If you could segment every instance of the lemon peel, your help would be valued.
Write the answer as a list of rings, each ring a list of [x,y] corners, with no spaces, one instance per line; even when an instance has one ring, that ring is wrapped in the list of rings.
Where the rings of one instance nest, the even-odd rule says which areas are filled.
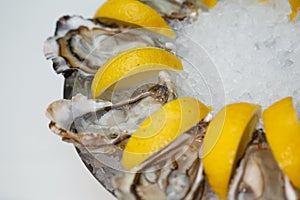
[[[292,11],[290,15],[290,19],[291,21],[294,20],[295,16],[296,18],[297,13],[300,8],[300,1],[298,0],[289,0],[289,2],[291,6]]]
[[[181,60],[171,53],[167,51],[160,48],[152,47],[144,47],[140,48],[137,48],[126,51],[112,58],[103,65],[99,69],[95,75],[92,82],[91,91],[93,98],[97,98],[102,92],[114,83],[123,78],[129,75],[147,70],[154,69],[162,69],[179,70],[183,70],[183,68]]]
[[[200,0],[206,7],[211,8],[213,7],[217,4],[217,0]]]
[[[149,6],[139,1],[135,0],[108,0],[95,12],[94,18],[105,24],[111,25],[109,24],[126,25],[135,28],[139,27],[143,27],[152,31],[172,38],[176,37],[175,33],[160,15],[159,13]]]
[[[300,180],[299,176],[300,166],[300,125],[298,117],[292,103],[292,97],[286,97],[272,105],[263,112],[263,119],[267,140],[273,153],[275,158],[283,172],[287,175],[294,186],[298,189],[300,189]]]
[[[261,108],[259,105],[244,103],[236,103],[225,106],[221,109],[212,120],[209,125],[204,138],[202,151],[204,170],[211,186],[218,196],[222,199],[226,198],[229,184],[233,169],[235,168],[237,160],[241,158],[245,150],[247,145],[250,141],[259,119]]]
[[[179,136],[188,130],[192,128],[195,124],[199,122],[208,114],[210,110],[202,103],[196,99],[191,97],[184,97],[173,100],[167,103],[145,120],[131,137],[128,142],[125,148],[121,162],[125,169],[130,169],[140,164],[149,157],[169,144]]]

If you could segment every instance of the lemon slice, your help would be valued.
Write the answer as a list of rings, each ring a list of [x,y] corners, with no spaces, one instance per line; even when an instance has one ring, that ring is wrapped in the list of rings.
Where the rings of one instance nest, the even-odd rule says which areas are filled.
[[[210,110],[206,106],[196,99],[189,97],[183,97],[169,102],[145,120],[131,137],[128,142],[125,148],[122,159],[122,165],[128,170],[136,166],[141,163],[145,160],[151,155],[160,150],[169,144],[175,139],[182,134],[193,127],[197,123],[203,119],[207,115]]]
[[[204,170],[211,186],[217,195],[223,200],[227,195],[228,187],[232,173],[236,165],[237,160],[241,158],[245,150],[247,145],[250,141],[253,133],[259,120],[261,107],[257,105],[246,103],[237,103],[228,105],[221,109],[213,119],[210,124],[204,137],[202,153],[203,159]]]
[[[297,13],[300,8],[300,1],[298,0],[289,0],[292,10],[292,12],[290,16],[290,20],[292,20],[296,17]]]
[[[263,113],[263,118],[264,124],[267,140],[273,153],[275,158],[283,172],[287,175],[294,186],[298,189],[300,189],[300,130],[300,124],[296,113],[293,107],[292,99],[290,96],[279,101],[272,105],[267,109]]]
[[[151,30],[155,32],[172,38],[176,37],[174,31],[169,27],[165,21],[160,15],[160,14],[153,9],[151,7],[136,0],[107,0],[96,12],[94,18],[105,24],[109,24],[125,25],[133,27],[143,27]]]
[[[140,72],[148,70],[158,69],[175,70],[183,70],[183,68],[181,60],[171,53],[165,50],[159,48],[153,47],[144,47],[140,48],[137,48],[126,51],[112,58],[99,68],[92,82],[91,91],[93,98],[97,98],[102,92],[114,83],[123,78],[129,75]]]
[[[217,4],[217,0],[200,0],[206,7],[211,8],[213,7]]]

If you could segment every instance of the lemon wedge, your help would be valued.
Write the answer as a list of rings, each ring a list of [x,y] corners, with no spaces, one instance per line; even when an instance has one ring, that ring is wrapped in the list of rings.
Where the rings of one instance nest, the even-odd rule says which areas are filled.
[[[290,20],[292,20],[296,17],[297,13],[300,8],[300,1],[298,0],[289,0],[292,10],[292,13],[290,15]]]
[[[200,0],[206,7],[211,8],[213,7],[217,4],[217,0]]]
[[[151,30],[155,32],[172,38],[176,37],[174,32],[160,15],[160,14],[148,5],[144,4],[137,0],[108,0],[95,12],[94,18],[105,24],[111,25],[109,24],[125,25],[133,27],[143,27]]]
[[[232,172],[236,166],[237,160],[241,158],[245,150],[247,145],[250,141],[253,133],[259,120],[261,107],[257,105],[246,103],[236,103],[225,106],[221,109],[212,120],[208,127],[207,131],[204,138],[202,153],[204,170],[211,186],[220,199],[226,198],[228,190],[228,186],[231,178]]]
[[[291,97],[287,97],[275,103],[268,108],[263,112],[263,119],[267,140],[273,153],[275,158],[283,172],[287,175],[294,186],[298,189],[300,189],[300,179],[299,175],[300,169],[300,123],[294,108]]]
[[[125,169],[130,169],[140,164],[150,156],[156,152],[160,150],[169,144],[179,136],[185,132],[190,129],[197,123],[203,119],[208,113],[211,110],[199,101],[191,97],[182,97],[167,103],[145,120],[131,137],[128,142],[125,148],[121,162]]]
[[[95,75],[92,82],[91,91],[93,98],[97,98],[102,92],[114,83],[123,78],[127,76],[135,73],[142,72],[148,70],[159,69],[164,70],[183,70],[183,68],[181,60],[171,53],[165,50],[159,48],[153,47],[143,47],[141,48],[137,48],[126,51],[112,58],[103,65],[99,69]]]

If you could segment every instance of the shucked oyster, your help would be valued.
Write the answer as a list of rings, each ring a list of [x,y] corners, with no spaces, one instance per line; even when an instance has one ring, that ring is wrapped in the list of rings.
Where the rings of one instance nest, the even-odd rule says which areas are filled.
[[[273,155],[265,140],[263,130],[257,130],[255,134],[259,140],[254,141],[248,148],[238,167],[229,187],[228,200],[251,200],[255,199],[259,200],[263,200],[282,199],[282,200],[299,199],[300,196],[297,197],[297,191],[293,188],[289,182],[284,176],[273,156]]]
[[[150,200],[154,199],[167,200],[196,200],[216,198],[210,187],[206,182],[201,161],[200,149],[202,145],[205,129],[206,131],[207,122],[201,122],[178,138],[166,147],[152,156],[140,165],[134,168],[129,172],[125,172],[118,175],[113,178],[114,192],[118,199],[123,200],[134,200],[141,199]]]
[[[54,69],[58,73],[62,73],[67,77],[75,70],[81,69],[79,70],[86,75],[95,74],[100,66],[113,56],[131,48],[147,46],[154,46],[164,48],[168,48],[166,45],[169,39],[146,30],[147,29],[138,29],[127,31],[129,30],[119,27],[120,28],[112,27],[107,27],[93,20],[83,18],[79,16],[64,16],[58,20],[56,29],[55,36],[51,37],[45,42],[44,49],[44,53],[47,59],[52,59]]]
[[[97,34],[92,35],[90,30],[97,30],[96,33],[100,36],[104,36],[107,34],[112,35],[119,30],[107,30],[103,28],[99,25],[90,20],[85,19],[79,16],[64,16],[57,21],[56,31],[54,36],[47,39],[44,46],[44,53],[46,58],[52,60],[54,69],[58,73],[65,73],[71,69],[81,68],[88,73],[89,72],[93,71],[93,68],[90,69],[87,65],[81,63],[90,52],[91,49],[93,49],[93,40]],[[79,53],[86,53],[84,54],[78,54]],[[93,61],[94,64],[97,61]]]
[[[199,150],[201,146],[203,137],[203,133],[204,127],[208,124],[204,123],[196,126],[186,133],[181,136],[168,146],[151,157],[139,166],[126,173],[120,174],[113,178],[113,183],[115,187],[115,193],[119,200],[154,199],[170,199],[174,200],[187,199],[199,199],[202,195],[204,187],[204,182],[203,167],[199,155]]]
[[[139,0],[142,2],[148,5],[154,9],[161,14],[164,18],[169,19],[183,19],[188,17],[189,18],[196,18],[200,9],[200,8],[204,8],[201,3],[200,0]]]
[[[161,72],[159,78],[158,83],[153,85],[151,84],[144,89],[133,94],[131,98],[114,104],[108,101],[97,100],[89,99],[85,96],[78,94],[70,100],[62,100],[52,103],[47,110],[47,115],[51,122],[49,126],[52,131],[61,136],[64,141],[71,142],[78,148],[80,156],[94,175],[109,191],[113,190],[110,178],[124,170],[120,163],[122,152],[127,140],[130,136],[144,119],[157,110],[165,103],[175,98],[176,94],[175,88],[170,88],[169,78],[165,72]]]

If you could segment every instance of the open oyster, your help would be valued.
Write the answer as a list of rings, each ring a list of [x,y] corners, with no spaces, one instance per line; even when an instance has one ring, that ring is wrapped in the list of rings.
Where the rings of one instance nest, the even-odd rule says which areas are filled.
[[[157,84],[144,85],[142,90],[137,90],[130,99],[126,99],[115,104],[109,101],[97,100],[89,99],[81,94],[78,94],[70,100],[63,99],[55,102],[50,105],[47,110],[47,115],[50,120],[50,129],[55,133],[61,136],[64,141],[70,142],[75,144],[81,157],[94,175],[109,191],[113,191],[110,178],[124,170],[120,163],[123,149],[126,144],[127,140],[130,136],[144,119],[157,110],[164,104],[177,96],[175,88],[169,82],[170,78],[167,73],[163,71],[159,73],[159,79]]]
[[[168,146],[148,159],[139,166],[126,173],[120,174],[113,178],[113,183],[115,187],[114,191],[119,200],[126,200],[149,199],[170,199],[174,200],[187,199],[199,199],[202,195],[204,187],[204,182],[203,167],[199,155],[199,150],[201,146],[203,137],[203,132],[207,123],[203,123],[197,125],[181,136]]]
[[[64,16],[58,20],[55,35],[47,39],[44,46],[44,53],[46,58],[52,60],[54,69],[58,73],[62,73],[67,77],[75,70],[79,70],[86,75],[95,74],[99,67],[111,57],[129,49],[137,47],[152,46],[173,50],[174,49],[168,49],[173,46],[168,45],[169,39],[146,30],[147,29],[138,29],[127,31],[129,30],[119,27],[107,27],[91,19],[85,19],[79,16]]]
[[[196,19],[197,16],[200,9],[200,8],[204,8],[204,7],[199,0],[139,0],[142,2],[148,5],[154,9],[161,14],[164,18],[169,19],[177,19],[192,18]]]
[[[246,200],[259,199],[263,200],[274,199],[287,199],[287,200],[300,198],[297,194],[298,192],[293,188],[280,169],[270,149],[267,144],[262,130],[257,130],[254,135],[256,137],[252,143],[248,148],[245,154],[241,160],[240,164],[231,182],[230,189],[228,195],[228,200]]]

